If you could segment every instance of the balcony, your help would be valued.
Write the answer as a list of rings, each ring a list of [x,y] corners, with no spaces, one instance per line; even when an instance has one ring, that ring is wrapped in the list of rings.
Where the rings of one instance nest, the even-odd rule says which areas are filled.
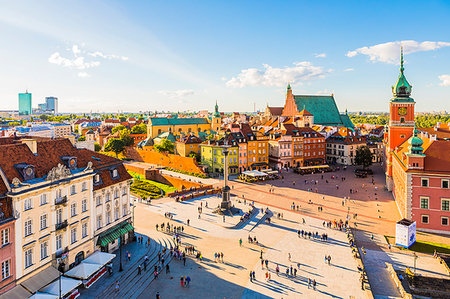
[[[62,248],[56,251],[53,255],[53,259],[57,259],[62,257],[66,255],[69,251],[69,248],[67,247],[63,248]]]
[[[66,228],[68,226],[68,222],[69,221],[65,220],[61,222],[56,224],[55,227],[55,231],[61,230]]]
[[[55,205],[66,204],[67,202],[67,196],[63,196],[61,197],[57,197],[55,200]]]

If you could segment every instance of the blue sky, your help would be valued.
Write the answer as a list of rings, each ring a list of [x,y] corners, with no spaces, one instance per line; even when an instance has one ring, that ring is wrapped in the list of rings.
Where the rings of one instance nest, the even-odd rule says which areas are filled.
[[[17,93],[27,89],[33,93],[33,107],[42,102],[45,96],[59,96],[61,112],[174,111],[212,110],[217,99],[221,111],[252,111],[254,103],[257,109],[264,109],[265,105],[283,106],[287,81],[291,82],[295,94],[334,94],[340,111],[387,111],[392,87],[398,77],[400,41],[404,46],[407,78],[412,85],[417,111],[450,110],[450,1],[170,1],[0,1],[0,35],[2,39],[0,50],[0,109],[17,109]]]

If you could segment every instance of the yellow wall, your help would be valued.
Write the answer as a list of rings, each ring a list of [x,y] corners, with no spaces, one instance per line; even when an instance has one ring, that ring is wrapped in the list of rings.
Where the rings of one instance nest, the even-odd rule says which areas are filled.
[[[150,124],[147,127],[147,135],[152,138],[153,138],[164,132],[171,132],[175,135],[181,135],[181,133],[187,134],[190,132],[196,133],[200,131],[199,130],[203,132],[211,129],[211,125],[209,124],[181,125],[159,125],[155,126]]]

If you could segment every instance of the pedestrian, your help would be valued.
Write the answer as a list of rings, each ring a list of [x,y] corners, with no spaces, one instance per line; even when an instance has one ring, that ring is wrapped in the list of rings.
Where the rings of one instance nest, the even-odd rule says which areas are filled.
[[[189,226],[190,222],[189,218],[188,220],[187,218],[187,226]]]
[[[325,261],[326,264],[328,262],[328,258],[326,254],[324,259]]]
[[[128,261],[132,260],[131,259],[131,254],[132,253],[128,252]]]
[[[184,278],[185,277],[181,276],[180,280],[180,284],[183,288],[184,286]]]
[[[308,278],[308,290],[310,288],[311,284],[311,280],[312,279]]]
[[[118,293],[119,291],[119,284],[118,280],[116,280],[115,285],[115,292]]]
[[[290,275],[293,276],[293,268],[291,264],[290,269]]]
[[[158,291],[156,294],[156,299],[160,299],[160,295]]]
[[[286,276],[289,277],[289,267],[287,267],[286,270]]]
[[[279,265],[278,266],[277,264],[276,269],[277,276],[279,276],[279,270],[280,272]]]
[[[239,242],[240,247],[242,247],[242,237],[241,239],[240,237]]]
[[[166,266],[166,274],[170,273],[169,262]]]
[[[138,268],[138,275],[142,274],[141,273],[141,265],[139,265]]]
[[[313,287],[313,290],[316,290],[316,283],[315,278],[312,283]]]
[[[291,261],[291,255],[292,254],[288,253],[288,260]]]
[[[329,254],[327,260],[328,258],[328,265],[330,265],[331,261],[331,257]]]
[[[296,267],[295,269],[294,267],[294,277],[296,277],[297,271]]]
[[[186,283],[188,287],[189,285],[191,280],[189,274],[186,278]]]
[[[186,263],[186,257],[183,253],[183,264],[185,267]]]
[[[264,261],[265,263],[264,259],[261,259],[261,266],[262,270],[264,266]]]
[[[250,282],[253,282],[252,278],[253,278],[252,274],[253,274],[251,270],[250,272]]]
[[[256,275],[255,271],[252,272],[253,280],[256,280]]]

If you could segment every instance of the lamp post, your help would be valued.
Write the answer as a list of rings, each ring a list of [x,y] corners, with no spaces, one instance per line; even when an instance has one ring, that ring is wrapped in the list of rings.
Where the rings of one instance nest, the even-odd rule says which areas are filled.
[[[414,274],[416,274],[416,261],[418,257],[416,253],[416,252],[413,253],[414,261]]]
[[[120,258],[119,256],[120,260],[119,272],[122,272],[123,271],[122,260],[122,251],[121,246],[122,248],[121,244],[122,246],[122,236],[119,237],[119,242]]]
[[[228,210],[231,208],[230,195],[230,188],[228,185],[228,156],[229,152],[228,147],[229,146],[225,145],[223,150],[224,160],[224,186],[222,190],[222,196],[221,209],[224,210]]]
[[[59,299],[63,298],[61,296],[61,273],[60,269],[58,269],[59,275]],[[59,259],[58,268],[60,268],[61,259],[60,261]]]

